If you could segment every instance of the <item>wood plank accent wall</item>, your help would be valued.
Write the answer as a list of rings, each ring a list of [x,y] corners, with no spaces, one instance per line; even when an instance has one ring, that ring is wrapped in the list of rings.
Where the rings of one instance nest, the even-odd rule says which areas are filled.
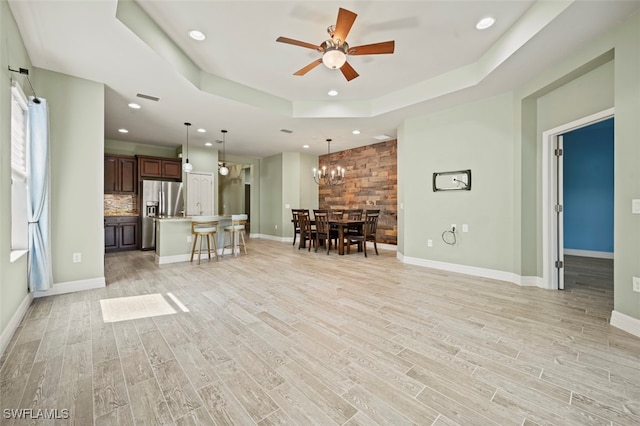
[[[323,185],[319,187],[319,208],[368,209],[380,209],[377,233],[377,239],[379,243],[397,244],[397,140],[393,140],[348,150],[331,153],[331,165],[345,167],[345,184],[338,186]],[[320,166],[327,164],[327,154],[319,157]]]

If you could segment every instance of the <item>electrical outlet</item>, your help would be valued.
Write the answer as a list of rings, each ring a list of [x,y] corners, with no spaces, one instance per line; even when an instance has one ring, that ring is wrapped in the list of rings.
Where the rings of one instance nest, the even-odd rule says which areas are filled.
[[[633,291],[638,292],[640,293],[640,278],[636,277],[633,277]]]
[[[79,263],[83,260],[82,259],[81,253],[73,253],[73,258],[72,256],[73,263]]]
[[[462,227],[462,232],[464,233],[468,232],[468,224],[463,224]]]
[[[275,225],[275,229],[277,230],[278,229],[278,225]]]
[[[430,238],[427,242],[428,247],[433,247],[433,242]]]
[[[188,242],[192,242],[192,237],[191,235],[187,235],[186,237],[186,241]]]

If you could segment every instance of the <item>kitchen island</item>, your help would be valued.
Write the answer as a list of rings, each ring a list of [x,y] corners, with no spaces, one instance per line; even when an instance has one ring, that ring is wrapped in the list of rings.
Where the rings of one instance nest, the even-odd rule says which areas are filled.
[[[164,264],[189,261],[191,256],[191,250],[193,243],[193,236],[191,232],[191,217],[177,217],[155,218],[156,234],[156,251],[155,262],[159,264]],[[231,216],[215,216],[218,221],[218,231],[216,234],[216,243],[218,250],[218,254],[221,255],[224,242],[224,227],[231,224]],[[206,240],[203,244],[203,250],[206,250]]]

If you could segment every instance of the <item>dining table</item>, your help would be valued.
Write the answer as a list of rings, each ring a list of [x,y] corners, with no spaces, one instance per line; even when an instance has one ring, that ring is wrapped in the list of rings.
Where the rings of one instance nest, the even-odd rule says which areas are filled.
[[[364,219],[361,220],[359,219],[336,218],[338,219],[329,219],[328,222],[330,226],[332,226],[338,230],[338,255],[344,255],[344,249],[345,247],[344,242],[346,230],[350,228],[360,228],[364,225],[365,221]]]

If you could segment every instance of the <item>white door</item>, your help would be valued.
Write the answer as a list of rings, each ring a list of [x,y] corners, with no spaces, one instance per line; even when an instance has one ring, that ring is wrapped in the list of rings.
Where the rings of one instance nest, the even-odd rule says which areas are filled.
[[[214,209],[214,177],[212,173],[196,172],[188,173],[187,188],[187,215],[213,215]]]
[[[564,233],[563,212],[563,136],[559,135],[556,139],[554,154],[556,159],[555,172],[555,204],[554,208],[556,215],[556,244],[555,250],[556,257],[555,266],[557,274],[558,290],[564,290],[564,241],[563,237]]]

